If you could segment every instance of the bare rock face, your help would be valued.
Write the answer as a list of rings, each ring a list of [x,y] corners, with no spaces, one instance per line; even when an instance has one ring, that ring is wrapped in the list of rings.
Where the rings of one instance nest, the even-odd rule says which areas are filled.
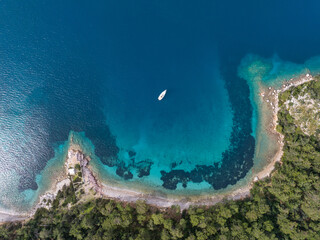
[[[88,166],[90,159],[90,158],[84,155],[80,150],[75,150],[71,149],[68,151],[68,155],[67,164],[68,168],[73,167],[71,168],[76,168],[77,163],[78,165],[79,163],[81,171],[82,175],[83,183],[84,190],[87,192],[91,189],[92,189],[97,193],[101,194],[101,187],[96,178]]]

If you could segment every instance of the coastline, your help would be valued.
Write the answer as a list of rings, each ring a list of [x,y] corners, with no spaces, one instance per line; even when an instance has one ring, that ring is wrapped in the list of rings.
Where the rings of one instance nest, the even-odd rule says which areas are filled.
[[[102,184],[102,194],[104,197],[122,201],[133,202],[141,199],[145,200],[148,204],[164,208],[169,207],[172,205],[179,205],[182,211],[192,205],[213,205],[224,200],[236,200],[243,199],[250,196],[250,192],[254,182],[258,181],[270,176],[275,167],[276,162],[280,162],[283,154],[284,136],[277,131],[276,128],[278,119],[277,115],[279,110],[278,103],[278,95],[291,87],[300,85],[314,79],[310,74],[303,74],[282,84],[281,88],[279,89],[273,87],[269,87],[261,85],[259,87],[260,92],[259,94],[263,103],[268,109],[272,111],[272,115],[266,121],[266,126],[264,126],[269,134],[277,138],[277,150],[271,158],[269,163],[261,170],[256,173],[253,173],[247,185],[238,188],[225,193],[219,193],[215,195],[208,195],[196,197],[167,198],[119,187],[115,187]]]
[[[272,111],[272,115],[270,121],[267,120],[267,126],[265,126],[269,135],[276,136],[277,140],[277,150],[275,154],[272,158],[269,164],[265,166],[262,170],[254,174],[254,182],[264,178],[269,177],[272,171],[274,170],[276,162],[280,162],[283,154],[284,136],[276,130],[278,119],[278,113],[279,109],[278,102],[279,94],[284,92],[292,87],[296,87],[307,82],[314,80],[311,74],[303,74],[296,78],[291,79],[285,83],[283,83],[280,89],[259,85],[259,94],[264,104],[266,104],[268,108]]]
[[[141,199],[145,200],[148,204],[164,208],[169,207],[172,205],[179,205],[182,211],[192,205],[213,205],[224,200],[236,200],[243,199],[250,196],[250,192],[254,182],[258,181],[270,176],[275,167],[276,162],[280,162],[283,154],[284,136],[277,131],[276,128],[278,119],[277,115],[279,110],[278,103],[278,95],[291,87],[300,85],[314,79],[310,74],[305,75],[303,74],[297,78],[291,79],[282,85],[280,89],[259,85],[260,94],[259,92],[262,102],[268,109],[272,111],[272,115],[266,121],[266,126],[264,126],[269,134],[277,138],[277,150],[270,160],[269,164],[267,165],[261,170],[256,173],[253,173],[247,185],[238,188],[225,193],[219,193],[215,195],[208,195],[196,197],[167,198],[119,187],[115,187],[102,184],[102,194],[104,197],[122,201],[133,202]]]
[[[5,223],[10,222],[21,221],[26,219],[30,216],[29,215],[25,216],[27,215],[12,214],[4,213],[5,212],[0,212],[0,225],[4,224]]]
[[[280,89],[269,87],[259,84],[259,95],[263,105],[273,112],[265,121],[264,127],[270,135],[277,138],[277,151],[269,161],[269,164],[265,166],[262,170],[251,174],[248,183],[244,186],[233,188],[229,191],[224,193],[218,193],[214,195],[202,195],[194,197],[193,196],[176,198],[172,197],[165,197],[150,193],[146,193],[141,191],[112,186],[102,183],[95,175],[89,163],[91,159],[83,153],[83,151],[78,143],[74,143],[71,136],[68,148],[68,154],[66,158],[64,166],[65,170],[57,179],[53,181],[50,188],[43,194],[39,198],[36,205],[28,214],[24,215],[4,213],[0,212],[0,224],[5,222],[27,220],[33,216],[38,208],[44,207],[49,208],[48,200],[53,200],[57,195],[58,191],[62,189],[64,185],[70,184],[71,182],[68,172],[71,162],[73,167],[76,163],[80,163],[84,176],[84,180],[83,184],[88,194],[92,189],[96,192],[88,197],[100,197],[128,202],[134,202],[138,200],[143,200],[148,204],[161,208],[167,208],[173,205],[179,205],[181,210],[187,209],[192,205],[201,205],[208,206],[216,204],[225,200],[238,200],[246,198],[250,196],[250,191],[256,181],[263,179],[270,176],[275,167],[275,162],[280,162],[283,152],[283,135],[276,131],[277,122],[278,120],[277,115],[279,110],[278,103],[278,95],[291,87],[300,85],[314,79],[310,74],[304,74],[295,79],[291,79],[282,85]]]

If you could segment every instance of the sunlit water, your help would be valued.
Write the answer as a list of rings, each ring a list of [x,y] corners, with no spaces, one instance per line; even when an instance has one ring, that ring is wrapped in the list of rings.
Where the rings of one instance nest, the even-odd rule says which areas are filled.
[[[317,12],[318,2],[299,3],[272,1],[263,3],[255,1],[240,2],[236,1],[202,1],[198,3],[191,1],[96,1],[92,3],[81,1],[44,1],[32,0],[27,2],[15,1],[2,1],[0,9],[0,209],[5,210],[27,210],[34,204],[38,195],[45,191],[62,168],[68,145],[69,131],[81,132],[76,138],[86,146],[86,151],[94,156],[93,166],[103,180],[111,179],[122,184],[136,183],[137,188],[142,186],[173,194],[197,194],[225,189],[247,176],[255,163],[262,166],[263,158],[254,158],[256,149],[268,151],[271,143],[259,128],[259,106],[252,94],[255,88],[254,81],[261,81],[270,85],[279,85],[282,81],[309,71],[318,72],[319,62],[318,58],[307,60],[320,53]],[[168,93],[161,102],[156,97],[166,88]]]

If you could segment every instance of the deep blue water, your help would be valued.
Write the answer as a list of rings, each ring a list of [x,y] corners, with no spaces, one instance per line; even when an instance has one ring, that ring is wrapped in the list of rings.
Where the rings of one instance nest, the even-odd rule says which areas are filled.
[[[238,77],[237,70],[242,58],[251,52],[264,57],[271,57],[276,53],[282,59],[300,63],[320,53],[320,22],[317,16],[320,5],[317,1],[206,1],[100,1],[47,1],[31,0],[27,1],[2,1],[0,7],[0,187],[0,205],[9,206],[21,203],[19,196],[26,190],[39,188],[35,178],[54,155],[54,150],[66,140],[71,130],[85,133],[95,146],[95,153],[107,169],[120,180],[129,181],[140,180],[173,191],[180,188],[222,189],[244,178],[253,165],[255,142],[252,126],[253,109],[249,97],[249,88],[246,81]],[[156,98],[164,89],[168,89],[167,95],[161,103]]]

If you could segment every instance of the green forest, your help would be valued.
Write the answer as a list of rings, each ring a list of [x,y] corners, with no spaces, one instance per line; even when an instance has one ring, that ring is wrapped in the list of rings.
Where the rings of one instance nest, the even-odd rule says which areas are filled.
[[[44,209],[38,209],[34,217],[26,222],[8,223],[0,227],[0,239],[85,239],[89,240],[108,239],[139,239],[143,240],[152,239],[156,240],[183,239],[193,240],[218,239],[257,239],[261,240],[278,239],[320,239],[320,140],[314,135],[309,136],[303,133],[297,125],[283,103],[293,94],[299,94],[299,90],[306,86],[312,97],[320,100],[320,80],[306,83],[302,86],[290,89],[279,96],[279,102],[280,110],[278,114],[279,121],[277,128],[284,136],[284,152],[281,163],[278,163],[271,177],[256,182],[251,191],[251,197],[244,200],[234,201],[227,201],[208,207],[195,206],[181,212],[177,205],[165,210],[150,206],[141,201],[134,203],[127,203],[104,199],[97,199],[84,202],[78,202],[74,187],[66,187],[59,193],[50,210]]]

